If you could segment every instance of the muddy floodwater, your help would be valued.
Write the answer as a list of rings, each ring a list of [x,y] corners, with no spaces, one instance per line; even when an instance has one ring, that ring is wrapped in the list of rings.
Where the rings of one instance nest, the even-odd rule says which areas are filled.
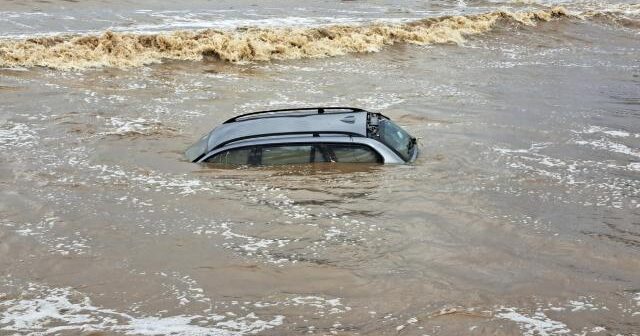
[[[640,335],[640,5],[628,2],[576,1],[312,1],[69,1],[1,1],[0,5],[0,335],[569,335]],[[384,113],[418,137],[420,157],[410,165],[326,165],[219,169],[186,162],[182,152],[211,128],[233,116],[257,110],[302,106],[353,106]]]

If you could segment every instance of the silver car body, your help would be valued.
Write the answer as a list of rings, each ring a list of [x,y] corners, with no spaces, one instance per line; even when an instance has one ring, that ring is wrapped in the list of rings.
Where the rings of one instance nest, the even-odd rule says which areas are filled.
[[[382,159],[383,163],[400,164],[413,161],[417,155],[417,145],[409,156],[402,157],[400,153],[381,141],[373,133],[380,121],[392,123],[388,118],[378,113],[374,113],[355,108],[341,107],[320,107],[318,108],[308,108],[262,111],[243,115],[230,119],[204,136],[195,144],[187,150],[186,155],[189,160],[195,162],[205,162],[217,154],[231,149],[254,146],[285,144],[314,144],[323,143],[358,144],[366,146],[378,153]],[[415,146],[415,138],[411,137],[405,133],[411,140],[411,144]]]

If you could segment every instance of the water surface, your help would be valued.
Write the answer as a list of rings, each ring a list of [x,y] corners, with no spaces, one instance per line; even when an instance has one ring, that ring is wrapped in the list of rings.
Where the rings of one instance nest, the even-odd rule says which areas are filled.
[[[511,335],[631,334],[640,331],[640,26],[637,4],[563,1],[561,9],[535,2],[322,2],[209,2],[193,0],[174,4],[138,0],[125,2],[7,1],[0,5],[0,60],[0,221],[0,334],[75,334],[88,333],[157,335],[298,334]],[[360,107],[385,113],[419,138],[420,158],[407,166],[312,166],[222,170],[185,162],[181,152],[205,132],[232,116],[261,109],[315,105]],[[241,50],[209,44],[163,48],[153,43],[146,49],[104,49],[108,42],[148,35],[156,41],[208,28],[235,41],[261,42],[268,60],[247,56],[233,63],[201,50]],[[309,53],[279,54],[270,52],[294,31],[308,37]],[[74,53],[77,38],[97,39],[92,54]],[[410,31],[423,18],[419,37],[396,39],[396,31]],[[18,45],[26,48],[25,58],[14,58]],[[340,34],[329,42],[318,31]],[[313,55],[310,51],[324,45],[333,47]],[[32,62],[34,47],[45,55]]]

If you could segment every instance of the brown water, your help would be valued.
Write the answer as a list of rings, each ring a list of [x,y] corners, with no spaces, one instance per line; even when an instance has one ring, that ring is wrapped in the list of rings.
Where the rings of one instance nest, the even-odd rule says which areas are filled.
[[[0,334],[242,335],[356,334],[449,335],[636,335],[640,333],[640,23],[637,4],[563,3],[561,9],[534,3],[480,2],[274,2],[270,3],[189,1],[180,5],[138,0],[126,2],[3,2],[0,6],[0,60],[0,221]],[[185,162],[181,152],[207,130],[234,115],[259,109],[319,105],[355,106],[385,113],[419,137],[420,158],[408,166],[312,166],[219,170]],[[198,29],[250,44],[260,40],[269,57],[213,58],[211,39],[191,43]],[[141,42],[140,33],[157,41],[173,36],[184,38],[180,47],[126,44],[128,52],[102,48],[112,38]],[[308,42],[283,54],[271,53],[296,33]],[[104,38],[88,55],[74,40]],[[16,46],[28,46],[20,59]],[[316,35],[322,30],[340,38]]]

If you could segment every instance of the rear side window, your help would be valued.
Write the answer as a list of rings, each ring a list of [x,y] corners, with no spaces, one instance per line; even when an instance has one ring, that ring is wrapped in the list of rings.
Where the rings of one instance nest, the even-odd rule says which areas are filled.
[[[311,162],[313,145],[283,145],[281,146],[274,146],[262,147],[261,156],[261,165],[301,164]]]
[[[206,162],[211,163],[223,165],[245,165],[249,163],[249,159],[251,155],[252,148],[240,148],[236,149],[231,149],[217,154],[207,159]]]
[[[359,144],[322,144],[321,147],[330,161],[346,163],[382,163],[383,161],[381,156],[371,148],[367,146]]]

